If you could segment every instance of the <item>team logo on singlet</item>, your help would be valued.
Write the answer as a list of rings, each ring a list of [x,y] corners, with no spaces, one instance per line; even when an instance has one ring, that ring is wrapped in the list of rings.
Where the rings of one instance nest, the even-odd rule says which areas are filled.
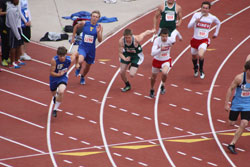
[[[136,52],[135,48],[126,48],[126,50],[125,48],[126,52],[131,53],[136,53]]]
[[[210,29],[211,25],[210,23],[202,22],[198,22],[196,26],[197,28]]]
[[[94,28],[95,27],[90,27],[90,31],[92,31]]]

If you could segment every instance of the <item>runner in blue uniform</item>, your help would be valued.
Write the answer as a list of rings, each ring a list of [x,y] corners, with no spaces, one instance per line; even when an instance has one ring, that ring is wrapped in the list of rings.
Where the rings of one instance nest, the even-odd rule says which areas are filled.
[[[93,11],[91,14],[91,18],[90,22],[88,21],[83,21],[79,23],[74,26],[72,40],[71,42],[74,43],[75,41],[75,35],[78,29],[82,27],[82,40],[76,53],[73,54],[77,55],[81,55],[79,57],[79,62],[80,63],[76,64],[76,69],[75,74],[77,77],[80,73],[83,61],[87,62],[86,63],[80,79],[80,84],[84,85],[85,83],[85,77],[89,71],[92,64],[94,64],[95,60],[95,54],[96,48],[95,43],[97,38],[99,43],[100,42],[102,41],[102,35],[103,29],[101,25],[97,23],[100,18],[100,12],[98,11]]]
[[[76,62],[78,61],[78,57],[74,56],[76,55],[66,56],[67,52],[67,50],[66,48],[62,46],[57,49],[57,55],[53,57],[51,61],[50,76],[49,78],[50,82],[50,89],[54,98],[53,99],[53,100],[55,104],[52,115],[55,117],[57,116],[57,110],[60,105],[62,101],[63,95],[67,85],[68,81],[68,76],[67,72],[71,64],[75,59],[76,57]]]
[[[240,113],[241,115],[241,120],[239,128],[236,131],[232,141],[231,142],[228,146],[229,151],[234,154],[238,154],[235,150],[235,145],[238,140],[242,134],[244,130],[248,125],[248,123],[250,119],[250,60],[248,60],[245,64],[244,69],[246,70],[242,73],[237,75],[231,84],[231,85],[228,90],[226,96],[225,105],[225,109],[226,111],[230,111],[229,117],[229,121],[230,125],[234,125],[239,115]],[[231,97],[234,90],[235,90],[235,94],[232,101],[231,108],[229,102],[229,101]]]

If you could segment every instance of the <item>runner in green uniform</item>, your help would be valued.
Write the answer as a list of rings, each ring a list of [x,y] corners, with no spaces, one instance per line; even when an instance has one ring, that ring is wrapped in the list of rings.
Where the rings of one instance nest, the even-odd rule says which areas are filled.
[[[181,6],[177,4],[174,0],[165,0],[163,4],[159,6],[154,17],[153,22],[154,29],[156,30],[157,21],[160,16],[161,16],[161,20],[159,26],[159,33],[162,28],[166,28],[168,29],[170,38],[173,43],[176,41],[176,36],[178,36],[181,41],[182,39],[182,38],[180,34],[176,29],[177,28],[181,25],[182,21],[182,11]]]
[[[130,65],[129,72],[131,77],[134,77],[140,64],[143,62],[144,58],[144,57],[140,43],[143,39],[146,36],[151,34],[155,32],[155,30],[147,30],[144,32],[138,35],[133,35],[132,31],[129,29],[125,29],[125,30],[122,37],[120,38],[119,43],[119,47],[120,67],[120,74],[122,79],[125,84],[125,86],[122,90],[122,92],[125,92],[131,89],[131,86],[126,76],[126,72],[128,65]]]

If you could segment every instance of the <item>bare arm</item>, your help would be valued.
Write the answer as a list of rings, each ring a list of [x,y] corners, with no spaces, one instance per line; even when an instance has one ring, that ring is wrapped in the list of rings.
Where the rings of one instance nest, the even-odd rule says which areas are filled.
[[[220,20],[216,17],[215,18],[215,23],[217,26],[216,25],[216,30],[213,36],[213,38],[216,38],[218,35],[220,28],[221,24]]]
[[[249,54],[246,59],[246,62],[250,60],[250,54]]]
[[[157,23],[158,19],[161,14],[162,8],[161,10],[162,6],[162,5],[158,7],[156,12],[155,13],[153,20],[153,29],[155,29],[156,31]]]
[[[54,58],[52,58],[51,63],[50,71],[50,75],[54,77],[58,77],[62,76],[67,72],[65,71],[61,71],[60,73],[56,73],[55,71],[56,67],[56,62]]]
[[[153,30],[147,30],[142,33],[138,35],[136,35],[134,36],[136,40],[137,43],[139,43],[143,40],[145,36],[155,33],[155,29],[151,29]]]
[[[179,27],[181,25],[182,21],[182,10],[181,6],[177,5],[176,8],[177,6],[177,20],[176,27]]]
[[[127,57],[127,58],[123,55],[124,43],[123,38],[124,40],[123,36],[121,39],[120,37],[119,44],[119,57],[125,61],[130,61],[130,57]]]
[[[103,31],[103,27],[99,24],[97,28],[97,36],[98,42],[101,42],[103,37],[102,35]]]
[[[79,28],[83,27],[85,25],[85,21],[82,21],[78,23],[74,26],[73,31],[71,43],[74,43],[75,41],[75,35],[78,29]]]
[[[240,82],[241,84],[243,78],[243,74],[238,74],[232,82],[230,86],[227,91],[226,95],[225,104],[225,109],[226,111],[230,111],[230,106],[229,102],[231,98],[233,92],[238,85],[240,85]]]

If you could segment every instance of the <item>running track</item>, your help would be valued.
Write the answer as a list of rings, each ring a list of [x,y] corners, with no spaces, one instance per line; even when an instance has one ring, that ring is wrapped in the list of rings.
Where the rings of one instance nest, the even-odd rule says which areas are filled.
[[[167,83],[167,93],[154,99],[148,97],[150,87],[151,61],[150,51],[152,44],[149,36],[143,43],[145,58],[144,62],[138,71],[138,75],[134,79],[129,78],[132,85],[132,90],[126,93],[121,93],[120,88],[124,86],[119,76],[118,47],[118,40],[122,34],[122,28],[97,47],[97,62],[91,70],[84,86],[79,85],[79,79],[71,73],[68,87],[57,118],[50,118],[51,97],[48,86],[49,64],[51,59],[55,54],[55,50],[32,42],[29,46],[28,52],[34,59],[23,68],[16,70],[4,68],[0,75],[0,97],[1,101],[0,110],[0,166],[13,167],[35,166],[39,167],[52,166],[67,167],[71,166],[78,167],[133,167],[198,166],[237,166],[246,167],[250,165],[245,161],[250,155],[249,150],[250,146],[249,142],[250,128],[246,131],[237,144],[239,154],[235,156],[228,153],[226,146],[231,140],[237,127],[229,127],[227,123],[228,115],[224,110],[224,101],[226,90],[236,74],[242,72],[244,61],[249,52],[250,40],[250,3],[245,0],[240,0],[236,3],[229,0],[216,1],[211,10],[223,23],[218,39],[213,40],[205,59],[205,79],[194,78],[190,53],[189,41],[192,36],[193,30],[187,29],[187,25],[193,14],[189,14],[200,7],[201,0],[177,0],[183,9],[184,20],[179,30],[183,36],[184,40],[175,44],[170,52],[175,64],[169,73]],[[134,35],[151,28],[154,11],[149,12],[125,26],[134,29]],[[158,75],[158,81],[156,85],[160,84]]]

